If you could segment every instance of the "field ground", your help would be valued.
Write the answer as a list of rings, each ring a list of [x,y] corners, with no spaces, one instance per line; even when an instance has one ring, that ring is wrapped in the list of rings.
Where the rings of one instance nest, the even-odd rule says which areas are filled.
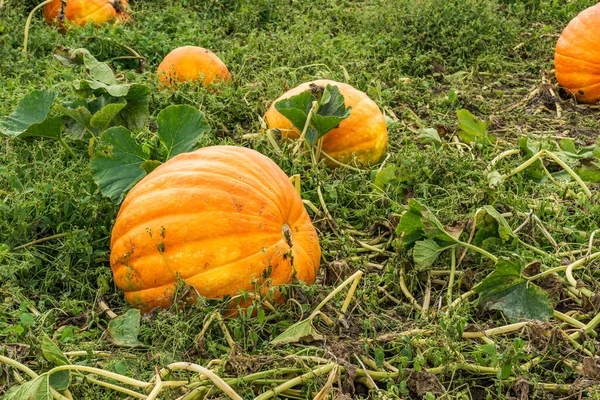
[[[85,351],[69,355],[70,362],[100,368],[147,382],[154,378],[155,368],[181,361],[210,367],[244,398],[314,398],[323,387],[335,398],[559,399],[600,398],[598,262],[586,260],[586,254],[598,253],[599,184],[586,179],[591,197],[548,156],[518,174],[507,175],[541,148],[558,153],[595,145],[600,132],[600,106],[578,105],[558,88],[552,72],[554,45],[565,24],[594,1],[294,0],[131,1],[134,21],[117,27],[79,28],[64,34],[44,24],[40,13],[32,20],[28,57],[21,56],[24,23],[35,2],[6,0],[0,14],[0,117],[10,114],[24,95],[34,89],[54,89],[64,101],[75,98],[74,82],[87,76],[83,68],[59,63],[53,55],[56,47],[86,48],[99,60],[108,62],[123,80],[150,85],[150,126],[136,131],[138,139],[152,138],[157,112],[172,104],[189,104],[203,111],[212,129],[200,145],[229,144],[254,148],[272,158],[288,175],[301,174],[302,196],[324,211],[316,189],[321,188],[332,221],[311,211],[324,254],[316,286],[293,285],[296,297],[273,312],[240,315],[220,323],[214,316],[226,308],[225,302],[201,301],[191,309],[156,311],[142,318],[135,348],[115,345],[107,331],[110,314],[100,308],[101,303],[120,316],[130,309],[113,283],[108,261],[110,234],[119,206],[102,196],[91,175],[86,142],[66,139],[76,158],[52,140],[0,139],[0,354],[19,361],[39,374],[56,365],[42,357],[44,335],[53,339],[63,352]],[[309,159],[292,160],[286,144],[279,154],[262,135],[261,117],[272,100],[298,83],[321,78],[346,82],[368,93],[388,117],[389,145],[385,165],[360,170],[312,168]],[[416,269],[411,250],[402,247],[396,228],[410,198],[420,201],[452,232],[462,232],[461,241],[468,242],[477,209],[492,205],[509,222],[507,231],[490,214],[478,213],[480,224],[472,243],[526,268],[515,273],[524,297],[502,298],[483,304],[476,295],[460,299],[494,270],[494,262],[461,246],[443,252],[432,266]],[[155,67],[172,48],[191,44],[213,49],[232,71],[232,84],[218,93],[190,85],[175,93],[157,90]],[[269,342],[291,325],[307,317],[324,298],[356,271],[364,271],[345,316],[340,313],[346,289],[320,310],[329,318],[315,317],[314,330],[303,342],[274,346]],[[463,109],[486,123],[495,140],[467,143],[457,139],[457,111]],[[127,398],[72,372],[70,390],[74,399]],[[159,398],[226,398],[206,380],[197,380],[183,389],[164,389]],[[554,308],[546,322],[519,322],[519,314],[537,300]],[[0,394],[18,382],[13,368],[0,367]],[[564,265],[583,259],[573,274],[576,285],[565,278]],[[167,379],[194,380],[194,373],[176,370]],[[138,59],[118,59],[130,55],[126,45],[147,59],[142,69]],[[558,273],[528,282],[528,277],[555,267]],[[455,260],[453,291],[448,293],[450,268]],[[487,176],[506,177],[491,187]],[[509,326],[483,335],[472,332]]]

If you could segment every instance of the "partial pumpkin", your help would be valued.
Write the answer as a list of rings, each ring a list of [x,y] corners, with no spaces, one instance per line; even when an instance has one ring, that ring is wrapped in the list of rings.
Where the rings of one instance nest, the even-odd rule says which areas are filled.
[[[372,165],[380,162],[386,152],[388,137],[386,122],[383,114],[375,103],[363,92],[354,88],[350,85],[329,80],[318,80],[311,82],[306,82],[290,90],[281,96],[272,103],[265,116],[269,130],[276,128],[281,131],[283,136],[294,138],[298,138],[300,133],[289,120],[275,109],[275,104],[279,101],[299,94],[309,89],[310,85],[313,84],[324,87],[329,84],[337,86],[344,97],[344,102],[347,107],[351,106],[350,116],[341,122],[338,128],[333,129],[323,137],[322,151],[334,159],[342,163],[350,163],[355,158],[361,165]],[[336,166],[331,161],[327,161],[328,166]]]
[[[232,146],[212,146],[176,156],[150,173],[131,190],[122,204],[112,231],[110,263],[116,285],[125,292],[126,299],[133,306],[146,312],[156,307],[170,307],[178,279],[193,287],[202,296],[208,298],[220,298],[237,295],[240,291],[253,291],[257,285],[264,294],[269,286],[291,283],[293,276],[306,283],[314,282],[319,266],[321,252],[316,232],[299,195],[285,173],[269,158],[251,149]]]
[[[69,23],[76,25],[81,26],[91,23],[99,25],[113,21],[126,21],[131,18],[126,12],[128,5],[127,0],[67,0],[64,17]],[[57,21],[62,27],[63,23],[59,17],[62,6],[61,0],[56,0],[46,5],[43,10],[43,14],[47,23],[50,24]]]
[[[600,100],[600,2],[594,6],[587,8],[571,21],[563,31],[556,45],[555,62],[556,76],[559,84],[574,94],[578,102],[594,104]]]
[[[192,82],[201,79],[204,86],[221,81],[230,82],[230,74],[226,65],[212,52],[202,47],[190,46],[184,46],[171,51],[163,60],[158,67],[157,72],[160,82],[162,88],[169,87],[176,88],[178,82]]]

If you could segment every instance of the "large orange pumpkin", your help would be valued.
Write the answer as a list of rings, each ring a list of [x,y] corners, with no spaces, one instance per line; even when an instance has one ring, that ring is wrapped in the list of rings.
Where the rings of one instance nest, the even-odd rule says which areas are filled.
[[[178,279],[194,287],[199,294],[207,298],[220,298],[237,295],[241,290],[252,291],[255,287],[290,283],[293,276],[306,283],[313,283],[318,270],[321,253],[316,232],[297,192],[285,173],[270,159],[254,150],[232,146],[213,146],[178,155],[150,173],[131,190],[122,204],[112,232],[110,262],[116,285],[125,291],[125,297],[131,305],[144,311],[170,305]]]
[[[588,8],[583,11],[569,23],[562,33],[556,45],[555,60],[556,77],[560,85],[574,93],[579,102],[594,104],[600,100],[600,2],[594,6]]]
[[[202,47],[190,46],[184,46],[171,51],[162,61],[157,70],[160,81],[162,87],[176,87],[176,82],[190,82],[202,79],[203,85],[207,86],[213,82],[230,80],[230,75],[227,66],[212,52]]]
[[[341,122],[338,128],[333,129],[323,137],[322,150],[337,161],[344,163],[350,163],[354,158],[362,165],[372,165],[380,161],[384,155],[387,147],[388,137],[385,117],[375,103],[364,93],[347,84],[328,80],[317,80],[313,82],[306,82],[288,91],[272,103],[265,116],[267,121],[268,129],[278,128],[284,136],[299,138],[300,132],[294,127],[290,121],[275,109],[275,104],[279,101],[299,94],[309,89],[311,84],[324,87],[328,84],[337,86],[344,97],[345,106],[352,106],[349,117]],[[328,162],[330,166],[336,165]]]
[[[68,21],[73,24],[80,26],[90,23],[98,25],[106,23],[115,20],[126,20],[130,19],[126,11],[128,4],[127,0],[67,0],[64,17]],[[43,10],[43,14],[47,22],[51,23],[57,20],[62,6],[61,0],[56,0],[46,5]]]

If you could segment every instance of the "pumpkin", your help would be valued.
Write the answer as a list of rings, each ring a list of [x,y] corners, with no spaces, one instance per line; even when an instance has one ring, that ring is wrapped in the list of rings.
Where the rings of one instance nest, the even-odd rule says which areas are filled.
[[[294,127],[290,121],[275,109],[275,104],[279,101],[299,94],[309,89],[312,84],[324,87],[328,84],[337,86],[344,97],[345,106],[351,106],[350,116],[341,122],[339,126],[329,132],[323,137],[322,150],[334,159],[342,163],[349,163],[355,158],[362,165],[374,165],[382,159],[386,151],[388,136],[385,118],[376,104],[363,92],[354,88],[350,85],[329,80],[317,80],[313,82],[306,82],[290,90],[281,96],[272,103],[265,116],[269,129],[278,128],[284,137],[298,138],[300,134],[299,130]],[[331,161],[326,160],[328,165],[335,166]]]
[[[76,25],[81,26],[91,23],[98,25],[106,23],[115,20],[120,21],[129,20],[129,16],[125,11],[128,6],[127,0],[67,0],[67,4],[64,11],[64,18],[71,23]],[[62,7],[62,0],[55,0],[45,6],[43,10],[43,14],[48,24],[52,23],[57,20],[62,25],[62,20],[58,17]]]
[[[563,31],[556,45],[555,60],[556,76],[559,84],[574,94],[579,102],[594,104],[600,100],[600,2],[594,6],[588,8],[583,11],[570,22]]]
[[[273,286],[291,282],[293,277],[307,283],[313,283],[318,270],[321,252],[316,232],[298,193],[284,172],[270,159],[254,150],[232,146],[213,146],[178,155],[161,165],[145,177],[129,192],[121,206],[112,231],[110,263],[116,285],[125,292],[125,297],[131,305],[144,311],[171,305],[175,288],[180,280],[193,287],[197,293],[206,298],[220,298],[237,295],[241,291],[254,291],[255,287],[262,287],[262,292]]]
[[[169,87],[176,88],[176,82],[190,82],[202,79],[203,86],[207,86],[213,82],[224,81],[229,82],[230,76],[227,66],[212,52],[202,47],[190,46],[184,46],[171,51],[163,60],[158,67],[157,72],[162,88]]]

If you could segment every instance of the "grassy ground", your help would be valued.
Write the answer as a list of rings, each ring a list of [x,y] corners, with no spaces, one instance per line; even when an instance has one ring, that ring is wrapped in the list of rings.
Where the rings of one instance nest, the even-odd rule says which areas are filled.
[[[130,82],[142,82],[156,89],[155,69],[164,56],[176,46],[194,44],[214,50],[233,73],[232,84],[219,94],[192,87],[175,94],[153,90],[150,105],[152,119],[169,104],[191,104],[204,112],[213,130],[203,144],[235,144],[254,148],[273,158],[288,175],[302,174],[302,197],[319,206],[317,187],[322,184],[325,202],[336,224],[312,214],[324,252],[317,286],[297,288],[296,300],[258,318],[243,314],[224,323],[230,339],[215,321],[202,331],[211,313],[225,309],[223,302],[203,303],[186,311],[166,310],[143,316],[138,338],[143,345],[132,349],[115,346],[106,333],[109,315],[97,306],[102,299],[119,316],[129,310],[121,292],[114,286],[108,262],[110,231],[119,207],[101,195],[92,178],[83,146],[73,143],[80,155],[74,160],[53,141],[0,139],[0,354],[16,359],[40,374],[53,366],[41,357],[41,337],[48,334],[63,351],[105,351],[76,358],[72,361],[148,381],[154,376],[155,369],[180,360],[210,366],[224,378],[254,377],[246,381],[229,381],[241,396],[248,399],[315,369],[321,376],[304,375],[301,382],[278,395],[282,398],[313,398],[335,372],[340,374],[330,387],[334,398],[454,398],[459,399],[600,398],[599,328],[571,340],[565,335],[577,332],[577,324],[552,317],[547,322],[526,324],[513,331],[482,338],[463,338],[462,332],[503,327],[513,322],[498,311],[481,308],[475,295],[446,309],[450,255],[445,253],[433,266],[440,274],[416,271],[410,251],[402,250],[394,229],[410,197],[428,206],[444,225],[465,227],[461,238],[467,241],[476,209],[488,204],[505,214],[512,229],[522,224],[532,209],[557,244],[527,226],[518,234],[523,241],[546,253],[561,254],[561,264],[570,263],[568,250],[587,252],[591,233],[600,226],[599,184],[590,183],[591,199],[573,182],[536,179],[522,172],[491,189],[487,180],[489,169],[507,173],[526,159],[521,155],[508,156],[490,165],[498,153],[519,148],[517,141],[525,136],[554,150],[561,138],[571,137],[578,147],[595,143],[600,131],[599,107],[579,106],[558,91],[551,69],[554,45],[565,23],[594,1],[473,1],[400,0],[336,1],[232,0],[132,1],[134,22],[117,27],[83,28],[63,34],[44,24],[39,14],[32,24],[28,57],[21,56],[22,33],[26,16],[35,3],[6,0],[0,14],[0,117],[11,113],[22,96],[32,89],[55,89],[65,101],[74,95],[73,82],[85,74],[52,58],[54,47],[87,48],[101,61],[128,54],[120,44],[129,46],[148,59],[144,71],[136,71],[137,61],[113,61],[110,65]],[[397,177],[379,189],[372,184],[379,166],[363,171],[312,169],[308,160],[292,161],[288,155],[277,154],[265,138],[242,140],[242,134],[261,132],[261,118],[271,101],[292,86],[318,77],[344,81],[368,93],[390,119],[387,167],[396,166]],[[339,315],[345,291],[322,309],[334,323],[314,322],[324,340],[273,347],[270,340],[307,315],[339,284],[358,270],[365,272],[347,314]],[[561,278],[548,278],[539,285],[548,292],[555,309],[587,324],[599,311],[598,295],[570,294]],[[466,109],[485,122],[498,140],[491,146],[455,145],[458,109]],[[452,300],[469,291],[493,270],[493,264],[470,252],[457,267]],[[74,375],[70,390],[75,399],[115,399],[116,393]],[[539,258],[543,269],[549,260],[513,241],[491,248],[495,254],[530,263]],[[592,294],[600,292],[596,262],[574,275]],[[418,141],[420,131],[434,127],[444,143],[438,148]],[[8,367],[0,369],[0,394],[18,381]],[[429,311],[422,312],[408,300],[405,292],[411,292],[420,308],[430,299]],[[169,388],[160,398],[177,398],[186,392]],[[32,241],[57,234],[61,237],[31,245]],[[170,379],[187,379],[192,373],[176,373]],[[205,398],[208,389],[186,398]],[[256,380],[254,373],[277,370]],[[147,128],[138,135],[152,136]],[[219,390],[207,394],[217,399]]]

